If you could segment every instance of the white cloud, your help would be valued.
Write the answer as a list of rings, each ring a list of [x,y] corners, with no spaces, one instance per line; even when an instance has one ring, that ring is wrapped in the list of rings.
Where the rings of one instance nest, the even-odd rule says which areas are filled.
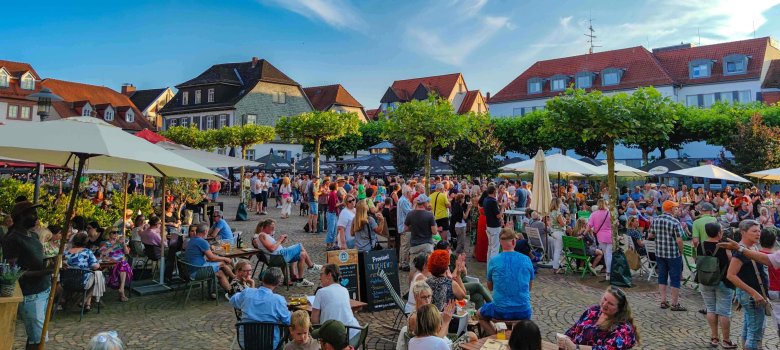
[[[261,0],[261,2],[271,3],[304,16],[310,19],[322,21],[335,28],[353,30],[364,33],[367,29],[367,24],[354,7],[348,0]]]

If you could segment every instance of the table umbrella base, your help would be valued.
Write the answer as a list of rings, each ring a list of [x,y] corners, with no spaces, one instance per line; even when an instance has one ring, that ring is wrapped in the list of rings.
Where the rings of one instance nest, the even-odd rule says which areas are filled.
[[[157,283],[152,283],[154,284],[149,284],[141,286],[133,286],[132,291],[136,294],[141,296],[148,295],[159,294],[168,292],[172,290],[172,288],[166,285]]]

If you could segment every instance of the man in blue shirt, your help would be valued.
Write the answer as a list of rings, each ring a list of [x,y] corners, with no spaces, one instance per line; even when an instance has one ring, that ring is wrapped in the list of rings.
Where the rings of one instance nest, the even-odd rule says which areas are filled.
[[[184,261],[195,266],[207,266],[212,267],[221,286],[225,291],[230,291],[230,279],[236,277],[232,271],[232,260],[230,259],[218,256],[211,251],[209,243],[204,238],[208,230],[208,224],[202,223],[196,227],[196,236],[191,238],[187,244],[186,249],[183,254]],[[197,271],[190,271],[193,278]],[[216,298],[216,293],[211,294],[212,299]]]
[[[520,188],[517,189],[515,194],[516,202],[516,207],[525,209],[530,204],[530,192],[527,188],[528,185],[526,181],[522,181]]]
[[[530,299],[530,291],[534,277],[534,271],[532,263],[529,257],[514,251],[516,240],[515,234],[511,228],[504,228],[500,235],[500,243],[503,251],[489,261],[487,276],[487,288],[492,291],[493,302],[485,303],[478,312],[479,321],[483,330],[489,334],[496,334],[490,322],[491,319],[510,320],[521,320],[530,319],[532,313]]]
[[[233,233],[230,227],[226,221],[222,216],[221,211],[215,209],[213,212],[213,221],[214,223],[209,234],[209,238],[215,238],[219,240],[227,240],[233,242],[234,238]]]
[[[274,267],[269,269],[263,274],[262,281],[262,286],[255,288],[248,288],[234,295],[230,298],[230,302],[233,307],[242,311],[242,316],[241,321],[250,321],[274,323],[289,325],[291,320],[291,315],[284,297],[273,293],[273,290],[281,284],[283,277],[281,269]],[[274,330],[274,348],[277,348],[280,341],[279,327]],[[239,341],[243,342],[243,336],[238,336]]]

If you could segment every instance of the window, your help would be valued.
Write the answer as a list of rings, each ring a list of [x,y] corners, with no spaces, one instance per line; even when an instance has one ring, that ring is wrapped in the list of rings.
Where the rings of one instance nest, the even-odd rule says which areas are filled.
[[[463,92],[465,91],[465,88],[463,83],[459,83],[458,86],[458,92],[462,93]]]
[[[689,106],[699,106],[698,99],[698,95],[689,95],[687,96],[686,97],[686,105]]]
[[[512,115],[515,116],[522,116],[523,114],[523,108],[513,108],[513,111]]]
[[[551,91],[562,91],[566,89],[567,81],[568,83],[568,77],[560,75],[553,77],[551,83]]]
[[[13,105],[9,105],[8,110],[8,118],[18,118],[18,106]]]
[[[199,116],[194,116],[192,119],[192,125],[197,128],[202,130],[201,119],[201,117]]]
[[[196,104],[200,104],[201,102],[201,90],[196,90],[195,92],[194,99],[194,103]]]
[[[246,125],[252,125],[256,124],[257,118],[258,117],[254,114],[247,114],[246,117]]]
[[[20,119],[29,120],[31,119],[31,113],[30,115],[31,109],[29,106],[22,106],[21,109],[21,114]]]
[[[184,118],[180,118],[181,122],[181,126],[185,127],[189,127],[189,118],[187,117],[182,117]]]
[[[396,106],[396,103],[392,102],[390,102],[386,104],[386,111],[389,111],[387,112],[394,110]]]
[[[703,106],[704,108],[708,108],[712,106],[714,104],[715,100],[715,94],[713,93],[709,94],[704,94],[702,95],[703,99]]]
[[[542,92],[543,79],[539,78],[533,78],[528,80],[528,92],[529,94],[533,94]]]
[[[85,104],[82,108],[82,116],[91,116],[92,114],[92,109],[90,105],[89,104]]]
[[[733,104],[734,100],[734,96],[733,92],[724,92],[719,94],[720,98],[719,101],[728,102],[729,104]]]
[[[188,105],[189,101],[189,93],[187,91],[183,91],[185,92],[182,92],[182,105]]]
[[[104,112],[104,120],[109,121],[113,121],[114,117],[114,111],[110,108],[106,108],[106,109]]]
[[[747,65],[749,57],[745,55],[735,54],[724,57],[724,75],[729,75],[742,74],[746,73]]]
[[[132,109],[130,109],[126,112],[125,117],[126,122],[130,123],[134,122],[134,113]]]
[[[209,103],[213,103],[214,101],[214,90],[213,88],[209,88],[207,94],[207,102]]]
[[[220,115],[219,117],[219,121],[218,128],[221,128],[227,126],[227,115]]]
[[[608,68],[602,71],[602,86],[609,86],[621,84],[620,83],[624,70],[623,69],[613,68]]]
[[[255,150],[253,149],[247,149],[246,151],[246,155],[245,159],[248,160],[254,160],[255,158]]]
[[[0,87],[8,87],[9,82],[8,75],[4,70],[0,70]]]
[[[22,77],[22,81],[21,85],[22,89],[30,90],[34,90],[35,88],[35,84],[34,79],[31,74],[27,73]]]
[[[749,90],[744,90],[742,91],[738,91],[738,101],[741,103],[747,103],[752,102],[751,95],[751,91]]]
[[[176,118],[172,118],[174,119],[170,119],[170,123],[169,127],[173,127],[178,126],[178,119]]]
[[[708,77],[711,75],[711,71],[713,60],[703,59],[698,59],[700,60],[695,60],[689,63],[689,76],[691,79]]]
[[[207,116],[206,119],[206,124],[204,127],[204,129],[213,129],[214,127],[214,116]]]
[[[277,92],[273,94],[273,101],[274,103],[285,104],[286,102],[286,92]]]

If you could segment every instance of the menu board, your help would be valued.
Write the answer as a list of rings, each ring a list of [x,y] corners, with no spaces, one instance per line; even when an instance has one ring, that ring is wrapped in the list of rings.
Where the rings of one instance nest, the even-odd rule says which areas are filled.
[[[351,299],[356,300],[360,300],[359,287],[359,278],[358,267],[359,263],[358,256],[358,251],[354,249],[348,249],[350,250],[327,251],[326,263],[338,265],[341,278],[340,284],[348,290]]]
[[[384,271],[395,291],[400,291],[399,285],[398,266],[394,248],[362,253],[361,265],[361,271],[365,281],[364,298],[370,311],[380,311],[395,308],[395,303],[390,292],[379,275],[379,271]]]

